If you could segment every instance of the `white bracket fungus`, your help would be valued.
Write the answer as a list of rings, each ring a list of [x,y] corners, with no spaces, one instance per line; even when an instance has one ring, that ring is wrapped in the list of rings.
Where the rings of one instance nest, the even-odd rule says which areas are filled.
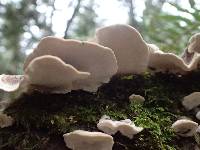
[[[129,26],[125,25],[114,25],[98,29],[96,33],[96,42],[103,45],[111,48],[114,52],[116,56],[118,63],[119,68],[118,71],[119,74],[134,73],[140,73],[146,71],[147,67],[151,69],[151,71],[160,72],[168,72],[173,73],[184,74],[190,71],[197,69],[199,64],[200,58],[200,54],[193,54],[185,56],[180,57],[172,53],[166,53],[162,51],[155,45],[146,43],[142,38],[139,32],[135,29]],[[195,35],[190,39],[190,44],[187,49],[192,49],[196,52],[200,51],[200,35],[199,33]]]
[[[13,125],[14,121],[14,119],[6,114],[4,114],[0,113],[0,127],[3,128],[8,127]]]
[[[179,57],[174,54],[170,53],[165,53],[159,49],[156,45],[152,44],[148,44],[149,49],[150,53],[148,67],[154,71],[157,72],[163,72],[180,73],[184,73],[190,70],[188,66],[185,63],[182,58]]]
[[[182,103],[182,104],[187,110],[191,110],[199,105],[200,105],[200,92],[194,92],[189,95],[184,97]]]
[[[198,128],[196,130],[197,133],[200,133],[200,126],[198,126]]]
[[[194,150],[200,150],[200,149],[199,145],[195,145]]]
[[[150,71],[161,72],[168,72],[173,73],[184,74],[190,71],[197,69],[199,64],[200,58],[200,54],[196,53],[195,54],[191,53],[191,55],[188,51],[188,49],[185,50],[184,54],[180,57],[174,54],[170,53],[166,53],[160,50],[156,45],[152,44],[147,44],[149,49],[150,54],[149,56],[149,60],[148,67],[152,70]]]
[[[31,85],[35,85],[41,87],[46,87],[42,89],[45,90],[49,89],[54,90],[65,89],[66,92],[71,91],[72,88],[73,90],[73,82],[78,81],[76,80],[87,79],[90,75],[90,73],[86,72],[81,72],[72,66],[68,64],[65,64],[60,58],[53,56],[48,55],[44,55],[36,58],[31,61],[25,70],[25,80],[27,80],[27,83]]]
[[[55,56],[59,58],[65,63],[70,65],[77,69],[77,70],[90,73],[90,75],[87,79],[77,80],[77,81],[73,83],[73,90],[80,89],[81,89],[92,92],[97,90],[97,89],[102,83],[106,83],[109,82],[110,78],[116,73],[118,68],[117,65],[117,61],[115,56],[112,50],[94,43],[88,42],[83,42],[75,40],[66,40],[59,38],[51,37],[47,37],[43,39],[42,39],[37,47],[27,58],[24,65],[24,70],[27,70],[27,66],[31,63],[31,61],[38,57],[45,55],[50,55]],[[48,66],[48,64],[45,65]]]
[[[196,117],[199,121],[200,119],[200,112],[199,110],[196,114]]]
[[[7,75],[3,74],[1,75],[0,76],[0,89],[5,90],[3,91],[11,92],[17,90],[19,88],[20,84],[24,78],[24,76],[22,75]]]
[[[104,46],[111,48],[114,52],[117,59],[118,65],[118,74],[138,73],[138,74],[143,72],[147,70],[146,69],[148,64],[149,53],[148,48],[145,42],[142,38],[139,32],[134,28],[130,26],[117,24],[118,25],[113,25],[101,28],[96,31],[96,42]]]
[[[197,33],[195,34],[190,38],[188,48],[188,52],[191,53],[195,52],[200,53],[200,33]]]
[[[176,133],[181,136],[186,137],[193,136],[195,134],[198,127],[198,123],[195,122],[187,119],[182,119],[178,120],[172,124],[172,128],[175,132]]]
[[[114,142],[112,136],[108,135],[104,133],[98,132],[90,132],[81,130],[77,130],[70,133],[65,134],[63,135],[66,146],[74,150],[112,150],[112,149]]]
[[[189,40],[189,43],[187,47],[185,49],[182,56],[183,60],[188,64],[190,64],[191,70],[197,69],[198,67],[199,62],[200,58],[199,59],[200,55],[200,33],[198,33],[194,34]]]
[[[190,53],[188,52],[188,48],[185,48],[185,49],[181,55],[181,57],[184,61],[186,64],[191,64],[189,63],[193,60],[194,56],[198,53]]]
[[[110,119],[111,118],[107,116],[103,116],[99,121],[99,123],[97,125],[98,129],[110,135],[114,135],[115,134],[119,131],[122,135],[126,136],[131,139],[132,139],[135,134],[137,134],[143,130],[143,128],[141,127],[134,126],[136,125],[129,119],[118,121],[114,121]]]
[[[129,100],[134,102],[143,103],[145,100],[145,98],[139,95],[133,94],[129,96]]]

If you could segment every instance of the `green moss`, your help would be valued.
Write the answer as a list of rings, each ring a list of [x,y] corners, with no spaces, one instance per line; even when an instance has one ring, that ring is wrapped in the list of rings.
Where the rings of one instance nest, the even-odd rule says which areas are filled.
[[[131,104],[131,108],[130,108],[133,112],[137,113],[137,116],[133,118],[136,125],[144,127],[144,128],[149,130],[149,134],[151,134],[155,139],[155,140],[159,142],[157,144],[160,149],[168,149],[169,147],[173,148],[173,145],[169,145],[174,135],[174,134],[170,127],[171,127],[172,123],[173,123],[172,120],[174,120],[174,115],[165,111],[164,108],[160,107],[156,108],[146,108],[141,105],[137,104]]]
[[[200,91],[200,72],[194,72],[186,76],[178,76],[170,74],[159,74],[151,75],[147,73],[143,75],[135,75],[120,77],[114,77],[111,82],[102,86],[97,93],[90,93],[82,91],[74,91],[65,95],[59,94],[41,94],[36,92],[31,95],[24,94],[13,103],[5,112],[16,119],[15,126],[8,128],[0,129],[0,141],[1,149],[46,149],[50,147],[56,147],[54,149],[66,149],[62,136],[64,133],[79,129],[91,131],[98,131],[96,125],[103,114],[104,115],[108,115],[113,119],[119,120],[128,118],[134,121],[136,125],[141,126],[145,128],[142,132],[138,134],[131,140],[118,133],[114,136],[115,143],[113,149],[115,150],[126,149],[130,150],[134,149],[147,150],[168,150],[181,149],[184,144],[188,142],[195,143],[195,139],[191,138],[179,139],[170,128],[173,122],[183,115],[195,119],[193,115],[187,112],[181,105],[180,100],[186,95],[194,91]],[[131,104],[127,98],[134,93],[145,97],[145,101],[143,105],[132,102]]]

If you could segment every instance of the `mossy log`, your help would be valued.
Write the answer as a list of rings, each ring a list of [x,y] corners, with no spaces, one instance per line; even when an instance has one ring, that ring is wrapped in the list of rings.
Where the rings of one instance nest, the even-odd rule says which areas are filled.
[[[5,113],[11,116],[15,119],[15,124],[11,127],[0,129],[0,149],[5,150],[67,150],[63,138],[63,134],[77,129],[81,129],[89,131],[98,131],[96,125],[103,114],[104,115],[109,115],[111,118],[116,120],[129,118],[137,125],[145,128],[142,132],[138,134],[131,140],[118,133],[114,136],[114,143],[113,150],[182,150],[185,145],[194,146],[197,142],[194,137],[184,138],[175,135],[171,128],[172,123],[181,117],[184,116],[188,117],[199,123],[192,111],[189,112],[185,110],[181,103],[183,97],[195,91],[200,91],[200,72],[198,71],[182,76],[158,73],[151,76],[148,72],[142,75],[134,75],[118,77],[113,77],[109,83],[102,85],[96,93],[92,93],[81,91],[75,91],[65,94],[43,94],[36,92],[28,95],[24,94],[17,98],[11,106],[5,110]],[[143,105],[135,103],[129,101],[128,97],[133,93],[138,94],[144,97],[145,101]]]

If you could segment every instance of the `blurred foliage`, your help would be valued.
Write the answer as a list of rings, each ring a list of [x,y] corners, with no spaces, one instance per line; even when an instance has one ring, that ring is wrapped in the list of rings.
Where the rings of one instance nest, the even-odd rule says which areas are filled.
[[[0,58],[1,56],[0,63],[1,63],[0,67],[0,73],[4,72],[5,73],[21,73],[20,67],[24,58],[25,50],[31,48],[32,48],[33,43],[37,41],[41,37],[48,35],[52,33],[51,24],[46,21],[45,13],[38,12],[36,8],[41,5],[52,5],[52,1],[45,1],[29,0],[11,1],[0,1],[0,38],[2,39],[0,42]]]
[[[122,4],[122,5],[128,9],[128,13],[127,11],[128,15],[128,19],[127,21],[129,25],[134,26],[134,28],[135,28],[140,31],[141,31],[141,26],[139,22],[137,21],[136,16],[135,8],[135,4],[134,2],[136,1],[132,0],[119,0]]]
[[[16,74],[21,74],[24,57],[27,50],[34,48],[36,43],[43,37],[49,35],[55,35],[53,28],[53,17],[56,10],[55,3],[57,0],[4,0],[0,0],[0,73]],[[200,10],[195,0],[185,0],[184,3],[188,2],[188,6],[191,6],[184,9],[185,4],[182,4],[183,0],[145,0],[145,8],[143,12],[142,21],[137,19],[137,13],[135,10],[136,6],[134,0],[117,0],[122,6],[127,8],[128,23],[136,28],[140,31],[147,42],[157,44],[163,51],[172,51],[179,54],[186,46],[190,36],[199,31],[200,17]],[[66,29],[69,30],[67,38],[72,38],[84,40],[88,39],[88,37],[93,37],[96,28],[103,25],[104,23],[97,14],[96,9],[102,6],[98,6],[97,1],[93,0],[70,0],[66,2],[66,10],[70,9],[74,7],[74,12],[76,7],[76,3],[80,2],[77,10],[74,16],[66,22]],[[163,9],[165,5],[169,5],[178,12],[173,14],[172,13]],[[67,5],[68,2],[71,5]],[[67,20],[67,13],[66,18]]]
[[[81,7],[80,10],[75,19],[74,22],[73,28],[72,28],[70,37],[78,39],[86,40],[88,37],[92,37],[95,33],[96,27],[97,29],[100,25],[101,27],[101,22],[97,20],[98,15],[96,14],[95,10],[98,6],[95,2],[94,0],[89,0],[86,4]]]
[[[180,54],[187,45],[187,43],[192,34],[199,32],[200,16],[200,10],[194,0],[188,0],[183,2],[188,2],[188,8],[184,8],[179,1],[175,2],[170,2],[160,1],[156,3],[152,0],[147,0],[145,3],[146,8],[143,13],[143,17],[142,28],[143,35],[146,41],[157,44],[160,48],[161,50],[166,51],[174,52],[178,54]],[[171,7],[175,9],[178,12],[174,14],[173,15],[171,11],[167,12],[163,11],[163,6],[167,4],[172,6]]]

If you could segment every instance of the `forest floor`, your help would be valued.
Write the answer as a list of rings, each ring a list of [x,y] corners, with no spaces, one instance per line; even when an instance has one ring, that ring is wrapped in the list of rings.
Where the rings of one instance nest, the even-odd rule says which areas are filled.
[[[176,135],[171,128],[171,124],[182,117],[188,117],[197,122],[200,123],[200,121],[196,120],[194,113],[186,111],[181,102],[184,96],[191,94],[193,92],[200,91],[200,70],[183,76],[179,76],[171,74],[165,74],[159,73],[152,75],[148,73],[141,75],[134,75],[118,77],[113,77],[111,81],[107,84],[104,84],[96,93],[92,93],[81,91],[75,91],[65,94],[43,94],[36,92],[28,95],[23,93],[10,107],[5,110],[5,113],[11,116],[15,119],[15,124],[10,127],[0,129],[0,150],[68,150],[63,139],[63,134],[78,129],[90,131],[99,131],[97,128],[97,124],[102,115],[109,115],[113,120],[131,119],[138,126],[146,128],[131,140],[118,133],[114,137],[114,143],[113,150],[188,150],[193,150],[194,145],[199,142],[196,137],[184,138]],[[144,104],[140,104],[129,101],[129,96],[134,93],[143,96],[145,100]]]

